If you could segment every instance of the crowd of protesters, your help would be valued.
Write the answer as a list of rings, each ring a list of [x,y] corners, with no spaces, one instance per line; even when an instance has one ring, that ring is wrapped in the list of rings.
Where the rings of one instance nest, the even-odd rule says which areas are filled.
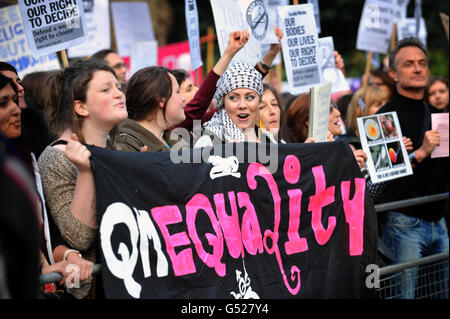
[[[0,297],[102,298],[101,276],[93,276],[93,265],[99,260],[97,251],[98,229],[95,205],[95,184],[89,161],[90,153],[85,144],[122,151],[147,152],[169,151],[178,142],[188,148],[211,146],[218,143],[256,142],[263,143],[315,143],[314,139],[308,137],[309,115],[309,93],[293,96],[276,90],[265,78],[275,57],[281,50],[281,44],[273,44],[264,58],[254,66],[241,62],[230,64],[236,53],[244,47],[250,37],[247,31],[230,32],[227,49],[199,87],[194,84],[185,70],[171,70],[158,66],[141,69],[126,81],[126,65],[114,50],[102,50],[83,60],[76,61],[61,71],[28,73],[21,82],[13,66],[0,61],[0,188],[3,208],[0,219]],[[343,95],[339,101],[331,100],[327,140],[334,143],[340,141],[349,145],[354,155],[356,164],[363,170],[368,157],[361,148],[356,118],[391,111],[397,112],[414,171],[413,175],[377,185],[368,183],[375,204],[439,193],[448,192],[448,158],[432,159],[429,155],[440,142],[439,132],[431,129],[430,113],[448,112],[448,79],[430,76],[426,48],[416,38],[408,38],[398,43],[389,56],[389,71],[378,70],[371,73],[368,85]],[[439,201],[431,204],[414,206],[378,215],[380,227],[380,253],[389,263],[397,263],[448,250],[448,234],[445,219],[447,201]],[[60,283],[40,288],[35,276],[56,271],[64,276]],[[81,286],[68,288],[63,285],[70,274],[66,268],[74,263],[80,271]],[[190,132],[187,139],[171,139],[171,130],[182,127]],[[345,67],[341,56],[335,51],[336,64],[342,71]],[[196,134],[193,122],[202,122],[201,135]],[[278,39],[282,37],[281,31],[276,29]],[[9,236],[19,239],[12,243]]]

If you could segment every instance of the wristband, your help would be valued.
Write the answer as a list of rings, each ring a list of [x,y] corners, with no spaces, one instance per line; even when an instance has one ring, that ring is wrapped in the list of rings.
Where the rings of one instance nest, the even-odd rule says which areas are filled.
[[[409,159],[412,164],[417,165],[418,163],[417,159],[415,157],[415,151],[409,154]]]
[[[269,66],[261,61],[260,62],[260,63],[263,68],[266,72],[269,72],[270,68]]]
[[[80,258],[81,256],[82,258],[82,256],[79,251],[73,249],[70,249],[66,250],[63,256],[63,260],[66,261],[67,261],[67,257],[70,252],[74,252],[78,254]]]

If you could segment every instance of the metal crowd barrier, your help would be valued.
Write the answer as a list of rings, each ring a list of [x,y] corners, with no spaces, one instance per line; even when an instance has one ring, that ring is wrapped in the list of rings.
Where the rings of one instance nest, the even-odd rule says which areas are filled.
[[[449,299],[448,291],[449,287],[449,251],[443,253],[437,254],[419,259],[380,268],[379,273],[379,278],[378,287],[376,290],[378,299]]]
[[[401,286],[412,280],[415,282],[415,291],[409,293],[414,295],[414,298],[426,298],[441,297],[448,298],[448,250],[447,252],[427,257],[412,261],[380,268],[379,273],[379,288],[377,288],[377,294],[379,298],[386,299],[401,297],[399,291]],[[375,209],[377,213],[394,209],[432,202],[449,198],[449,192],[445,193],[426,196],[375,205]],[[58,273],[49,273],[40,276],[40,284],[54,282],[58,282],[62,279],[62,275]],[[101,264],[94,265],[93,273],[97,274],[100,272]]]

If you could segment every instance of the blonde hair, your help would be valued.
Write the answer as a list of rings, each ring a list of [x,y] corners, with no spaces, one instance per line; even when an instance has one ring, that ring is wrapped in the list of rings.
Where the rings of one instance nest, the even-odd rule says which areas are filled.
[[[374,86],[370,86],[370,88],[369,86],[362,97],[361,97],[364,102],[366,106],[361,115],[362,116],[366,116],[370,115],[369,110],[370,106],[374,103],[383,101],[383,100],[387,101],[389,98],[389,94],[384,90],[378,87]]]
[[[357,117],[362,115],[361,112],[357,115],[358,108],[359,106],[359,110],[361,110],[361,106],[359,104],[359,98],[363,99],[363,101],[364,101],[363,97],[368,88],[367,86],[359,89],[354,93],[348,107],[345,122],[347,128],[353,130],[355,134],[359,137],[358,130],[357,121]]]

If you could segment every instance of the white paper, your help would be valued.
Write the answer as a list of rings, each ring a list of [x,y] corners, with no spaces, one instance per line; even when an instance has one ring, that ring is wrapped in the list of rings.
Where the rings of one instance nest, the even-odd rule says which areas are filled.
[[[332,37],[325,37],[319,39],[319,56],[320,66],[322,77],[324,83],[328,82],[332,82],[332,88],[331,92],[333,93],[350,90],[344,75],[341,70],[336,69],[335,63],[334,52],[334,45]]]
[[[396,0],[366,0],[363,9],[358,30],[356,48],[359,50],[376,52],[384,54],[388,51],[391,40],[393,25],[397,8]]]
[[[136,42],[131,45],[130,66],[130,75],[132,75],[137,71],[145,67],[153,66],[157,66],[158,56],[158,45],[156,41],[145,41],[143,42]]]
[[[154,41],[155,38],[150,15],[149,7],[147,2],[112,2],[111,5],[115,35],[119,56],[130,56],[131,52],[131,44],[135,42],[150,41]]]
[[[191,64],[193,70],[195,70],[203,65],[201,57],[200,44],[200,36],[198,14],[197,5],[195,0],[185,0],[185,6],[186,26],[188,34],[189,44],[190,48]]]
[[[12,5],[0,9],[0,33],[2,29],[4,33],[1,33],[0,50],[0,60],[8,63],[14,66],[16,69],[20,78],[22,78],[29,73],[39,71],[46,71],[60,69],[60,65],[56,53],[52,53],[38,57],[33,55],[30,50],[26,36],[24,32],[23,22],[18,5]]]
[[[400,126],[396,112],[389,112],[370,116],[357,118],[358,128],[361,144],[364,151],[368,155],[367,165],[372,182],[377,183],[399,178],[413,174],[407,151],[404,145]]]
[[[303,4],[301,5],[277,7],[279,14],[283,32],[283,37],[281,42],[285,68],[288,81],[290,85],[290,93],[297,94],[308,92],[312,86],[322,83],[322,77],[319,64],[318,42],[318,37],[312,4]]]
[[[436,147],[431,154],[431,158],[445,157],[449,157],[449,113],[431,113],[432,119],[432,130],[438,130],[440,135],[440,145]]]
[[[225,1],[221,0],[210,0],[215,22],[216,28],[217,41],[219,44],[220,55],[222,55],[228,44],[228,37],[231,31],[243,30],[247,28],[247,24],[244,19],[241,9],[235,0],[229,0]],[[252,36],[245,45],[234,57],[231,64],[237,61],[242,61],[252,65],[254,65],[262,59],[261,46]]]
[[[277,37],[274,31],[274,26],[276,25],[277,19],[276,14],[274,14],[274,10],[270,10],[265,4],[264,0],[236,0],[241,9],[241,11],[247,25],[247,28],[251,35],[257,42],[264,43],[278,43]]]
[[[316,86],[310,89],[310,103],[309,116],[308,137],[314,138],[315,142],[327,142],[327,134],[329,123],[329,118],[331,98],[331,83],[327,83],[327,84]]]
[[[26,35],[28,40],[29,47],[34,57],[36,57],[64,50],[74,45],[84,42],[87,36],[82,0],[73,0],[72,4],[67,4],[63,1],[53,1],[51,2],[18,0],[20,10]]]
[[[68,50],[68,57],[71,58],[84,57],[89,56],[98,51],[104,49],[108,49],[111,47],[110,26],[109,0],[94,0],[91,2],[82,2],[85,6],[84,14],[86,23],[87,35],[86,39],[82,44],[71,47]]]

